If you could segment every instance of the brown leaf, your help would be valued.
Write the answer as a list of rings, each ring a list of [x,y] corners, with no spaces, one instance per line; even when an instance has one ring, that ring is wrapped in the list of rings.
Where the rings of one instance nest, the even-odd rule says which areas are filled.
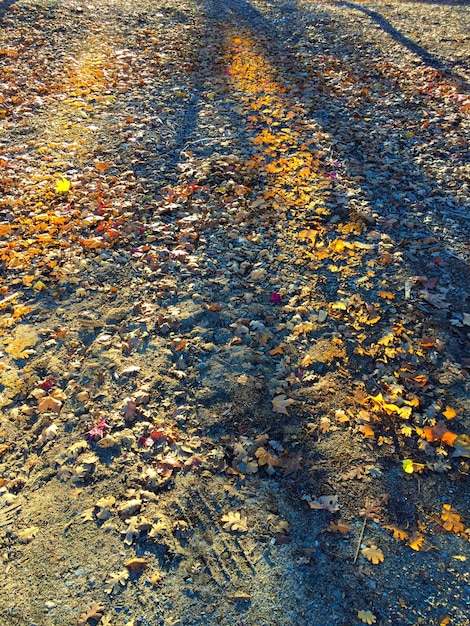
[[[125,566],[130,570],[134,572],[141,572],[145,570],[148,566],[148,562],[146,557],[133,557],[125,562]]]
[[[47,411],[52,411],[56,413],[59,413],[62,406],[62,402],[56,399],[51,396],[46,396],[38,400],[38,408],[40,412]]]

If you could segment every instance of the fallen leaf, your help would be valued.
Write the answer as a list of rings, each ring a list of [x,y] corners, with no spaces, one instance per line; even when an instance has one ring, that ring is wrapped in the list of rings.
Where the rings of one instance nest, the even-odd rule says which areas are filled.
[[[361,552],[365,558],[374,564],[377,564],[384,561],[384,556],[382,551],[376,545],[371,545],[370,547],[362,548]]]
[[[376,617],[371,611],[367,610],[367,611],[366,611],[361,610],[357,611],[358,618],[364,623],[371,625],[376,623]]]
[[[408,545],[411,548],[416,551],[420,550],[424,543],[424,538],[421,534],[417,533],[414,533],[410,538]]]
[[[62,402],[48,395],[38,400],[38,408],[40,412],[47,411],[51,411],[59,413],[62,406]]]
[[[311,509],[320,510],[326,510],[331,513],[336,513],[339,509],[338,495],[330,495],[328,496],[322,496],[315,500],[310,501],[309,505]]]
[[[55,189],[57,193],[65,194],[66,193],[70,190],[71,184],[69,180],[64,177],[62,177],[56,181],[56,187]]]
[[[245,532],[248,530],[247,523],[247,518],[241,516],[240,512],[230,512],[227,514],[222,516],[221,520],[224,522],[223,529],[238,532]]]
[[[441,514],[441,519],[443,522],[443,526],[447,531],[451,531],[457,533],[465,531],[465,526],[462,521],[460,514],[453,508],[448,504],[443,504],[443,508]]]
[[[272,403],[273,407],[273,411],[277,413],[288,415],[287,407],[297,402],[293,398],[288,398],[284,395],[280,395],[273,398]]]
[[[448,406],[447,406],[445,410],[445,411],[442,412],[445,417],[450,420],[455,418],[457,415],[457,414],[456,410]]]

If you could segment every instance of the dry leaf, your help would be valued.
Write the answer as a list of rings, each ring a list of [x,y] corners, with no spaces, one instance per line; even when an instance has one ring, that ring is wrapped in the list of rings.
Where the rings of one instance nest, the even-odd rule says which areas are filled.
[[[410,537],[406,531],[399,528],[391,525],[384,526],[384,529],[385,528],[392,531],[393,538],[396,540],[406,540]]]
[[[331,513],[335,513],[339,510],[338,495],[330,495],[328,496],[322,496],[315,500],[310,501],[309,505],[311,509],[322,510],[326,510]]]
[[[346,535],[350,533],[353,529],[352,525],[349,524],[345,522],[339,521],[336,523],[332,521],[329,522],[328,531],[338,533],[344,535]]]
[[[416,551],[420,550],[424,543],[424,538],[421,534],[417,533],[414,533],[410,538],[408,545],[411,548]]]
[[[457,415],[457,414],[456,410],[448,406],[447,406],[445,410],[445,411],[442,412],[445,417],[450,420],[450,419],[454,419]]]
[[[284,395],[280,395],[273,398],[272,403],[273,407],[273,411],[277,413],[288,415],[287,407],[297,402],[293,398],[288,398]]]
[[[56,399],[51,396],[46,396],[38,400],[38,408],[40,412],[47,411],[52,411],[56,413],[59,413],[62,406],[62,402]]]
[[[108,575],[108,579],[106,581],[104,589],[107,594],[116,593],[122,590],[120,589],[125,586],[127,581],[129,578],[129,571],[126,569],[116,572],[112,572]]]
[[[141,572],[145,570],[148,566],[148,562],[146,557],[133,557],[125,562],[125,566],[130,570],[134,572]]]
[[[463,532],[465,530],[465,526],[462,521],[461,517],[454,508],[447,504],[443,504],[443,509],[441,513],[441,519],[443,522],[443,526],[447,531],[451,531],[457,533]]]
[[[77,626],[85,626],[89,624],[89,620],[94,619],[92,620],[98,621],[102,618],[105,610],[105,606],[98,603],[94,603],[91,607],[86,610],[86,612],[81,615]]]
[[[223,529],[238,532],[245,532],[248,530],[247,523],[247,518],[241,516],[240,512],[230,512],[224,516],[220,519],[224,522]]]
[[[17,533],[18,539],[21,543],[28,543],[34,539],[37,535],[39,531],[39,527],[35,526],[32,526],[18,531]]]
[[[374,564],[377,564],[384,561],[384,556],[382,551],[375,545],[370,545],[372,546],[364,548],[360,551],[366,558]]]
[[[370,625],[376,623],[376,617],[371,611],[367,610],[368,611],[359,610],[358,612],[357,610],[358,617],[362,622]]]

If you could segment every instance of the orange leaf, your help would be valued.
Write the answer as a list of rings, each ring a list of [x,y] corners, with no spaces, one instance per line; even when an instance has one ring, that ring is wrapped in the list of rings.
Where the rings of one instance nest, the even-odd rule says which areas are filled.
[[[395,298],[395,294],[385,291],[378,291],[377,294],[378,297],[385,299],[393,300]]]
[[[375,433],[372,427],[368,424],[363,424],[359,427],[361,431],[365,438],[375,438]]]
[[[458,438],[458,435],[450,431],[446,431],[441,438],[441,441],[452,447],[454,447]]]
[[[443,504],[443,509],[441,513],[441,519],[443,522],[443,526],[447,531],[451,531],[457,533],[463,532],[465,530],[465,526],[462,521],[460,514],[453,508],[448,504]]]
[[[418,533],[414,533],[410,539],[409,543],[408,541],[408,546],[412,548],[413,550],[418,551],[420,550],[424,543],[424,537]]]
[[[80,240],[81,245],[82,245],[87,248],[92,249],[97,249],[102,248],[106,245],[104,241],[101,237],[93,237],[89,238],[84,238]]]
[[[104,173],[110,166],[109,162],[96,162],[94,165],[94,166],[99,172]]]
[[[175,352],[178,352],[184,349],[187,343],[188,342],[184,339],[174,348]]]
[[[275,348],[269,351],[269,354],[273,356],[279,354],[283,354],[283,347],[284,346],[280,345]]]
[[[457,414],[456,410],[448,406],[447,406],[445,410],[445,411],[442,412],[445,417],[450,420],[455,418]]]
[[[428,379],[426,375],[422,374],[418,374],[420,375],[415,376],[413,380],[418,387],[423,387],[428,383]]]

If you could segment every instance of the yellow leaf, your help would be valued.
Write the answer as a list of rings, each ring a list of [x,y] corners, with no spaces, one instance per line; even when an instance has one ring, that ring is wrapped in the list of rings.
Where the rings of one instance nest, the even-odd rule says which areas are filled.
[[[308,354],[301,359],[300,363],[299,363],[302,368],[306,368],[310,366],[314,361],[314,359]]]
[[[17,319],[22,317],[22,316],[26,315],[35,309],[35,307],[33,306],[22,304],[16,304],[18,305],[13,305],[13,318]]]
[[[441,519],[443,522],[443,526],[447,531],[451,531],[457,533],[463,532],[465,530],[465,526],[462,522],[462,518],[461,517],[454,508],[447,504],[443,504],[443,509],[441,513]]]
[[[357,611],[358,617],[362,622],[370,625],[376,623],[376,616],[370,611],[365,611],[359,610],[361,611]]]
[[[402,462],[402,466],[404,471],[407,473],[412,474],[414,471],[414,464],[412,460],[410,459],[404,459]]]
[[[455,418],[457,414],[456,410],[448,406],[447,406],[445,410],[444,412],[443,410],[443,415],[448,419],[453,419]]]
[[[34,291],[41,291],[47,288],[46,287],[46,286],[42,281],[38,280],[33,286]]]
[[[410,539],[409,544],[408,542],[409,547],[416,551],[420,550],[424,543],[424,537],[418,533],[415,533]]]
[[[384,561],[384,556],[382,551],[376,545],[371,545],[370,547],[364,548],[360,551],[368,560],[374,564],[377,564]]]
[[[63,177],[56,181],[56,189],[55,189],[57,193],[66,193],[70,190],[71,184],[69,180],[64,177]]]
[[[410,537],[406,531],[394,526],[390,525],[391,526],[385,526],[385,528],[392,531],[393,537],[396,540],[406,540]]]

